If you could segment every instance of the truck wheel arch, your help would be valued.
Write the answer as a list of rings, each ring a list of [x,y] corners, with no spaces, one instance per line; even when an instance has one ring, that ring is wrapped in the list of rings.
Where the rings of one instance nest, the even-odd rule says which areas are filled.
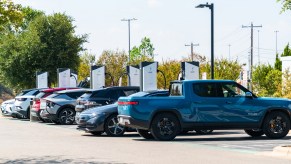
[[[281,108],[269,108],[265,113],[263,117],[260,121],[260,128],[264,127],[263,126],[263,123],[265,119],[269,113],[277,111],[277,112],[281,112],[287,115],[291,123],[291,112],[289,111],[287,110],[289,109]]]

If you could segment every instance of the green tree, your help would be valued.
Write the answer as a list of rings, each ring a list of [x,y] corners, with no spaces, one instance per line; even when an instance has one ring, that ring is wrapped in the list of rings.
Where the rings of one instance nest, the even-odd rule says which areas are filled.
[[[90,66],[94,64],[95,62],[95,55],[89,54],[88,52],[84,52],[80,57],[80,64],[78,68],[78,78],[79,80],[83,80],[88,77],[90,76]]]
[[[275,69],[282,71],[282,62],[278,56],[278,54],[276,54],[275,64],[274,65]]]
[[[1,0],[0,3],[0,32],[4,32],[2,31],[7,27],[8,24],[12,26],[10,27],[18,28],[22,22],[23,17],[23,13],[21,11],[22,6],[18,4],[14,4],[11,0]]]
[[[78,53],[83,50],[82,45],[86,40],[86,35],[78,36],[74,34],[76,28],[72,24],[73,19],[65,14],[57,13],[47,16],[43,15],[36,17],[33,21],[29,23],[27,30],[17,35],[10,34],[2,38],[6,41],[0,46],[0,69],[3,82],[4,81],[9,85],[19,89],[24,88],[30,88],[35,87],[35,71],[48,71],[50,76],[49,79],[52,84],[56,84],[57,78],[57,68],[70,68],[74,70],[77,70],[80,61]]]
[[[113,86],[111,77],[112,75],[114,85],[118,85],[119,79],[121,77],[125,77],[127,76],[123,76],[126,70],[125,70],[127,63],[127,56],[125,52],[126,51],[121,51],[115,50],[117,51],[105,50],[107,51],[103,51],[102,55],[97,59],[97,64],[100,65],[104,65],[106,68],[106,72],[107,74],[105,84],[106,82],[106,86],[111,86],[112,84]],[[123,79],[122,84],[123,85],[127,85],[127,81]],[[125,79],[127,78],[122,78]]]
[[[221,58],[223,59],[217,59],[215,60],[214,73],[214,78],[217,79],[223,79],[236,80],[239,76],[242,69],[242,65],[238,63],[238,61],[237,60],[233,61],[231,61]],[[208,63],[202,63],[200,66],[200,76],[201,78],[203,72],[206,72],[207,74],[207,79],[210,79],[210,74],[211,76],[210,69],[210,64]]]
[[[291,56],[291,49],[289,47],[289,42],[285,47],[283,53],[281,54],[282,58],[284,56]]]
[[[157,74],[157,76],[158,88],[163,89],[166,87],[167,90],[169,86],[171,81],[179,79],[178,78],[178,76],[181,70],[180,61],[174,60],[169,60],[165,61],[163,60],[160,64],[159,62],[158,70],[162,71],[164,73],[166,80],[166,86],[165,84],[165,80],[161,72]]]
[[[281,2],[283,6],[282,7],[281,13],[282,12],[283,12],[287,10],[291,10],[291,0],[277,0],[277,2]]]
[[[134,46],[131,51],[130,54],[131,63],[136,63],[138,61],[149,61],[149,60],[153,61],[154,59],[154,49],[153,45],[150,40],[150,39],[146,37],[141,40],[141,45],[137,46]]]

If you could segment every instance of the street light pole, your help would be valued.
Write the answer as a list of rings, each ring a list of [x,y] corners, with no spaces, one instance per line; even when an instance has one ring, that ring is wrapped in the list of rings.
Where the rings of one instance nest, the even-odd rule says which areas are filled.
[[[205,4],[201,4],[195,7],[197,8],[201,8],[208,7],[211,11],[211,79],[214,79],[214,5],[213,3],[209,4],[207,3]]]
[[[277,33],[280,31],[275,30],[277,31],[273,31],[276,33],[276,54],[278,54],[277,47]]]
[[[129,47],[128,54],[129,52],[128,62],[130,62],[130,53],[131,49],[130,42],[130,22],[138,19],[134,18],[130,18],[132,19],[121,19],[121,21],[127,21],[128,23],[128,29],[129,43]]]

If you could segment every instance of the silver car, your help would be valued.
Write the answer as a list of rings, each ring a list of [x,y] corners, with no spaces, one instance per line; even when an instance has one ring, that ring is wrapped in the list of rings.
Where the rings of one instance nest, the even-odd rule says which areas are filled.
[[[49,120],[57,124],[63,124],[68,125],[73,124],[75,120],[75,116],[76,112],[75,113],[76,99],[79,97],[87,91],[87,89],[74,89],[70,90],[66,90],[57,92],[45,98],[40,100],[40,111],[41,109],[40,115],[42,119]]]

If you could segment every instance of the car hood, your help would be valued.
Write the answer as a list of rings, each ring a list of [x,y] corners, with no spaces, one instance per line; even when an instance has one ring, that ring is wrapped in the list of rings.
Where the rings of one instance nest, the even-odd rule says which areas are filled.
[[[7,104],[13,104],[15,101],[15,99],[10,99],[8,100],[7,100],[3,102],[2,101],[2,105]]]
[[[110,111],[116,109],[117,112],[117,104],[115,103],[113,104],[102,106],[91,108],[82,112],[81,114],[85,114],[88,115],[86,114],[97,113],[102,113]]]

